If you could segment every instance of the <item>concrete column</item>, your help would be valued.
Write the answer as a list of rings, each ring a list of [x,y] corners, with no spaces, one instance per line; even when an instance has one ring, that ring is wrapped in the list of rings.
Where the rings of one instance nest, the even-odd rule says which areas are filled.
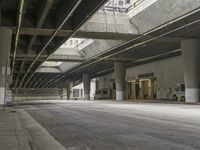
[[[66,81],[65,83],[65,87],[67,95],[67,100],[70,100],[71,92],[71,86],[70,81]]]
[[[186,102],[188,103],[192,103],[199,102],[200,98],[200,40],[188,39],[190,40],[184,40],[181,42],[182,54],[183,58],[184,74],[184,80],[186,89],[185,94]]]
[[[11,40],[12,36],[12,30],[5,28],[0,28],[0,105],[4,104],[4,97],[5,87],[6,89],[5,84],[6,75],[5,77],[6,60],[7,62],[7,66],[10,67],[10,63],[9,59],[10,53]]]
[[[117,102],[118,100],[120,101],[125,99],[125,84],[126,68],[126,63],[124,62],[114,62],[114,73],[115,77],[116,89],[116,98]]]
[[[88,74],[84,74],[83,76],[83,80],[84,94],[84,99],[86,100],[90,100],[90,75]]]

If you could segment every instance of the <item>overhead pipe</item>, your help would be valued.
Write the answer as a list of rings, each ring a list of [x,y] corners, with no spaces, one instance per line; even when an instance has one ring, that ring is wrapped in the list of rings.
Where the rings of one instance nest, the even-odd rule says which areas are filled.
[[[76,31],[71,34],[70,37],[71,37],[76,34],[78,28],[81,27],[79,26],[85,22],[85,20],[86,20],[92,16],[93,12],[97,10],[103,3],[106,3],[104,2],[103,2],[99,4],[96,9],[92,12],[91,13],[91,14],[88,14],[86,18],[81,22],[83,23],[80,23],[78,27],[77,26],[75,30],[76,30]],[[34,76],[35,72],[32,74],[31,75],[24,86],[25,88],[26,86],[33,76]],[[45,61],[49,59],[50,56],[51,58],[51,55],[44,60]],[[40,67],[42,64],[39,66]]]
[[[42,15],[39,15],[40,18],[36,26],[36,28],[41,28],[47,16],[48,12],[51,7],[53,3],[53,0],[49,0],[44,3],[46,3],[46,7],[45,7],[43,12]],[[17,75],[17,77],[15,83],[15,88],[17,87],[19,79],[20,74],[24,66],[25,62],[27,58],[27,54],[24,58],[23,62],[21,63],[19,71]],[[27,53],[28,53],[32,46],[37,36],[35,34],[31,39],[29,44],[28,46]]]
[[[145,41],[135,44],[134,45],[117,52],[106,56],[99,59],[83,66],[79,68],[72,71],[70,72],[72,73],[76,71],[84,68],[97,62],[101,61],[110,57],[121,53],[127,51],[131,49],[142,45],[153,41],[157,39],[167,35],[169,34],[177,31],[192,25],[200,22],[200,19],[197,20],[192,22],[191,22],[172,30],[157,36],[151,38]],[[142,38],[146,36],[147,35],[149,35],[154,32],[158,30],[168,26],[187,17],[191,15],[200,11],[200,7],[190,12],[175,19],[166,23],[147,32],[135,38],[124,43],[118,45],[113,48],[110,49],[112,50],[118,48],[120,48],[119,47],[134,41]],[[91,61],[94,57],[90,59],[84,62],[88,62]],[[61,79],[64,77],[59,78]]]
[[[97,9],[94,9],[91,13],[87,15],[85,19],[78,25],[80,26],[77,26],[75,30],[76,30],[75,32],[74,32],[69,36],[71,37],[75,34],[76,34],[78,28],[89,18],[93,15],[94,12],[98,10],[98,8],[107,2],[108,1],[106,0],[106,2],[104,1],[101,2],[103,3],[97,4],[99,5],[95,8]],[[29,82],[31,78],[32,78],[34,74],[32,74],[29,78],[27,82]],[[48,57],[47,57],[44,61],[48,60],[51,55]],[[42,64],[39,66],[40,67]],[[34,73],[35,73],[35,72],[34,71]],[[26,87],[26,84],[25,85]]]
[[[15,38],[14,51],[13,55],[12,70],[12,76],[14,72],[15,61],[16,59],[16,54],[19,40],[20,32],[22,21],[24,7],[25,5],[24,4],[24,0],[20,0],[20,4],[19,9],[18,18],[17,29]]]
[[[78,2],[77,2],[69,13],[61,23],[59,26],[48,41],[47,42],[40,52],[36,57],[29,67],[22,80],[20,84],[20,88],[21,88],[24,81],[27,75],[30,71],[33,66],[42,53],[44,52],[46,48],[50,43],[59,31],[61,29],[71,16],[75,10],[79,5],[82,1],[83,0],[78,0]],[[28,78],[28,80],[26,82],[24,87],[26,87],[27,84],[30,80],[35,72]]]

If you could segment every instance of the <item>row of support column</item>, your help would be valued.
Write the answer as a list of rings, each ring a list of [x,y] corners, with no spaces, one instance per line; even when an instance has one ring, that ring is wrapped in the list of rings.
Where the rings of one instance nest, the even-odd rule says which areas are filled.
[[[196,39],[188,39],[186,40],[182,40],[181,43],[182,54],[183,62],[184,75],[185,91],[185,99],[186,103],[195,103],[200,102],[200,40]],[[126,66],[125,62],[114,62],[114,71],[116,86],[116,100],[124,100],[125,98],[125,82],[126,70]]]
[[[200,58],[199,60],[200,54],[200,40],[194,39],[188,39],[190,40],[185,40],[181,41],[181,45],[183,61],[184,73],[184,80],[186,89],[185,94],[186,102],[190,103],[199,102],[200,98]],[[10,54],[10,50],[12,35],[12,30],[11,30],[7,28],[0,28],[0,104],[3,104],[4,98],[5,87],[6,79],[5,71],[6,65],[6,61],[8,66],[9,67],[10,67],[10,63],[9,58]],[[125,84],[126,66],[125,62],[114,62],[114,70],[116,85],[116,100],[124,100],[125,98]],[[89,74],[85,74],[83,75],[83,79],[84,91],[85,99],[89,100],[90,98],[90,76]],[[70,99],[70,91],[71,87],[69,82],[66,83],[67,94],[67,98]]]
[[[91,83],[90,75],[88,74],[83,74],[83,83],[84,97],[85,100],[90,100],[90,83],[91,85],[90,81]],[[67,95],[67,100],[70,100],[71,98],[71,96],[72,92],[71,94],[72,87],[71,83],[72,84],[70,81],[66,81],[65,83],[65,87]]]
[[[126,67],[126,63],[124,62],[114,62],[115,77],[116,87],[116,100],[120,101],[125,99],[125,83]],[[91,82],[90,75],[88,74],[83,74],[83,82],[84,98],[86,100],[90,100],[90,86]],[[70,99],[71,89],[70,82],[68,81],[66,81],[65,87],[67,91],[67,97],[68,101]]]
[[[200,98],[200,58],[199,60],[200,54],[200,41],[198,40],[185,40],[181,42],[181,43],[184,71],[184,75],[185,89],[186,87],[185,94],[186,102],[188,103],[192,103],[199,102]],[[125,99],[125,85],[126,67],[126,63],[124,62],[123,62],[118,61],[114,62],[114,72],[116,87],[116,99],[117,101],[121,101]],[[90,97],[90,75],[88,74],[84,74],[83,77],[84,95],[85,95],[84,99],[89,101]],[[67,95],[70,95],[70,90],[69,81],[66,86],[67,90]],[[70,96],[68,96],[68,99],[70,99]]]

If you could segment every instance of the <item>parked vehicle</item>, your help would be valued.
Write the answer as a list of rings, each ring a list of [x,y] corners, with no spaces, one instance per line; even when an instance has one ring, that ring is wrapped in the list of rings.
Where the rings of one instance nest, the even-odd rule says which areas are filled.
[[[100,90],[96,90],[96,92],[94,98],[95,99],[110,99],[111,97],[111,90],[107,89],[98,89]]]

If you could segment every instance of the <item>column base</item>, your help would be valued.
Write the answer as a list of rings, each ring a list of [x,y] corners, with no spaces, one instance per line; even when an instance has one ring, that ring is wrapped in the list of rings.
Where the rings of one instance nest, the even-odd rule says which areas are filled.
[[[84,94],[84,100],[90,100],[90,95],[88,94]]]
[[[195,103],[199,102],[200,98],[200,89],[198,88],[186,88],[185,95],[185,102],[188,103]]]
[[[0,87],[0,105],[3,105],[4,104],[4,100],[5,88],[4,87]]]
[[[123,101],[125,99],[125,95],[124,91],[116,91],[116,101]]]

